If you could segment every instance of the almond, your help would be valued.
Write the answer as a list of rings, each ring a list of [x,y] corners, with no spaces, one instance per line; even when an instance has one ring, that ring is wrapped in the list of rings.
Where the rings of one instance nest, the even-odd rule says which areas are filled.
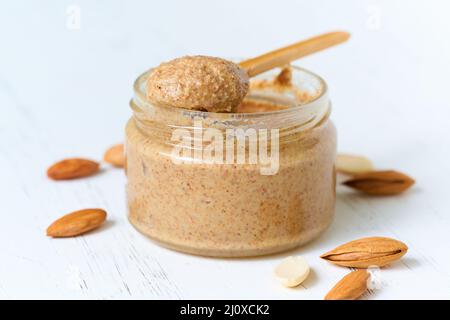
[[[321,258],[334,264],[347,267],[362,268],[367,268],[373,266],[383,267],[399,259],[406,254],[408,247],[403,243],[394,239],[382,237],[369,237],[352,241],[342,245],[322,255]]]
[[[94,161],[80,158],[70,158],[58,162],[52,165],[47,171],[47,176],[52,179],[57,180],[63,180],[72,179],[90,176],[98,172],[99,170],[99,163]]]
[[[275,277],[279,280],[281,284],[287,287],[295,287],[301,284],[308,276],[310,272],[310,268],[307,262],[303,257],[299,256],[290,256],[282,261],[275,269],[274,272]]]
[[[362,192],[372,195],[395,195],[403,192],[412,186],[415,182],[413,179],[406,175],[396,171],[390,170],[388,171],[374,171],[355,175],[350,179],[343,182],[343,184]]]
[[[125,162],[124,145],[122,144],[118,144],[111,147],[105,152],[104,157],[104,161],[116,167],[124,167]]]
[[[71,237],[80,235],[89,231],[97,228],[105,221],[106,217],[106,211],[99,209],[85,209],[83,210],[75,211],[60,218],[51,224],[47,229],[47,236],[56,237]]]
[[[367,289],[367,283],[371,275],[365,270],[358,270],[349,273],[340,280],[327,294],[324,299],[327,300],[355,300],[359,298]]]
[[[373,165],[371,161],[365,157],[361,156],[346,154],[338,154],[335,163],[337,172],[348,174],[352,175],[362,173],[373,171],[374,169]]]

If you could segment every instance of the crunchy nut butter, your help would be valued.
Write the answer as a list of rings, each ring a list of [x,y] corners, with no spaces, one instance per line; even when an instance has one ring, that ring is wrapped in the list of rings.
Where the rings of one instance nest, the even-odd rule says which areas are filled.
[[[151,71],[148,77],[147,86],[147,98],[155,105],[181,108],[213,112],[230,112],[235,111],[235,107],[239,104],[247,93],[249,84],[249,80],[246,72],[234,63],[221,58],[205,56],[186,56],[163,63],[159,66]]]
[[[179,251],[206,256],[235,257],[263,255],[282,251],[302,245],[321,234],[332,221],[335,202],[335,178],[334,163],[336,148],[336,130],[329,118],[330,106],[325,83],[317,76],[305,70],[293,67],[291,75],[283,74],[283,88],[280,87],[280,78],[274,78],[273,73],[265,74],[250,83],[249,94],[237,108],[237,113],[212,113],[154,105],[146,99],[145,89],[148,72],[137,78],[135,85],[135,96],[131,102],[133,114],[126,127],[127,184],[128,219],[136,229],[162,245]],[[175,130],[181,129],[187,132],[202,133],[212,128],[216,134],[232,129],[278,130],[279,134],[278,161],[276,170],[270,174],[262,174],[261,163],[224,163],[197,161],[194,156],[197,149],[186,144],[187,153],[174,161],[173,152],[176,143],[173,139]]]

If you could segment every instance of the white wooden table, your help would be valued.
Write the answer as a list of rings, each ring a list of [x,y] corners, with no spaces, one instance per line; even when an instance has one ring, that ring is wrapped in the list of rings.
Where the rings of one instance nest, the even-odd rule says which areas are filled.
[[[448,180],[450,176],[450,121],[449,86],[450,26],[447,15],[449,4],[445,1],[320,1],[235,1],[221,2],[201,1],[126,2],[114,1],[15,1],[2,4],[0,14],[0,298],[152,299],[211,298],[319,299],[349,270],[329,265],[317,257],[340,243],[364,236],[379,235],[399,238],[411,248],[403,260],[380,272],[381,288],[365,296],[371,299],[450,298],[450,201]],[[402,196],[383,198],[364,197],[339,187],[335,222],[321,238],[293,252],[255,259],[208,259],[173,252],[159,247],[135,231],[126,220],[123,171],[106,167],[101,174],[88,179],[56,183],[46,179],[45,170],[53,161],[73,155],[100,159],[105,148],[123,140],[123,126],[130,114],[128,106],[133,81],[139,73],[163,60],[186,54],[207,54],[227,57],[250,56],[335,28],[349,30],[354,36],[348,44],[302,60],[300,64],[321,74],[329,82],[334,109],[333,117],[339,131],[339,150],[363,154],[371,158],[379,168],[392,168],[406,172],[417,180],[416,186]],[[109,222],[100,230],[79,238],[55,240],[45,237],[45,229],[51,221],[65,213],[87,207],[103,207],[109,212]],[[283,257],[294,254],[304,255],[313,269],[313,274],[302,287],[291,289],[282,288],[272,276],[272,269]]]

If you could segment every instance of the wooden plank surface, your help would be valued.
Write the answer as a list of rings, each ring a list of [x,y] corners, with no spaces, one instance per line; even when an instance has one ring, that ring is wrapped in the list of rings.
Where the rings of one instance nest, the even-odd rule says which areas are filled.
[[[377,299],[426,298],[450,298],[450,200],[447,180],[450,176],[450,114],[447,94],[450,48],[449,39],[448,4],[444,1],[433,1],[434,5],[419,1],[374,1],[347,1],[338,3],[330,0],[322,3],[281,1],[230,1],[219,3],[195,1],[135,2],[136,7],[117,1],[75,1],[81,13],[80,28],[72,28],[70,2],[7,2],[0,11],[0,154],[0,298],[151,299],[212,298],[320,299],[349,270],[327,264],[318,258],[320,254],[346,241],[365,236],[379,235],[397,238],[408,244],[410,250],[402,261],[376,273],[381,288],[369,292],[364,298]],[[163,60],[186,54],[198,53],[228,57],[256,55],[318,33],[338,28],[351,31],[354,36],[348,44],[304,59],[298,64],[321,74],[328,81],[333,102],[333,118],[339,130],[339,150],[367,155],[380,168],[397,169],[408,173],[417,180],[417,186],[399,197],[368,198],[339,187],[335,221],[329,230],[315,241],[290,253],[253,259],[212,259],[190,256],[160,248],[134,230],[126,220],[123,171],[104,166],[101,174],[88,179],[56,183],[45,178],[45,170],[53,161],[70,156],[84,156],[99,160],[107,146],[123,140],[123,127],[130,114],[128,106],[133,81],[141,72]],[[66,212],[92,206],[105,208],[109,215],[108,224],[100,230],[79,238],[53,240],[44,235],[49,223]],[[272,270],[283,257],[294,254],[304,255],[313,269],[311,277],[299,288],[287,289],[280,286],[272,276]]]

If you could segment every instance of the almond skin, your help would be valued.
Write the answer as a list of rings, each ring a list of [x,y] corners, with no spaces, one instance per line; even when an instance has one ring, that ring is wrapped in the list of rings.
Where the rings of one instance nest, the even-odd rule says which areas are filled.
[[[327,300],[355,300],[359,298],[367,289],[367,282],[371,275],[365,270],[358,270],[350,273],[343,277],[327,294],[324,299]]]
[[[106,217],[106,211],[99,209],[85,209],[70,213],[60,218],[51,224],[47,229],[47,236],[54,237],[72,237],[80,235],[97,228],[105,221]]]
[[[354,175],[351,179],[344,181],[343,184],[359,191],[372,195],[395,195],[403,192],[412,186],[416,182],[411,177],[396,171],[390,170],[388,171],[375,171],[364,173]]]
[[[79,158],[68,158],[70,159],[65,159],[54,164],[47,170],[47,176],[54,180],[64,180],[80,178],[90,176],[98,172],[100,168],[99,163],[91,160]]]
[[[125,162],[124,145],[122,144],[118,144],[111,147],[105,152],[104,157],[104,161],[116,167],[120,167],[120,168],[124,167]]]
[[[408,247],[402,242],[394,239],[382,237],[369,237],[352,241],[342,245],[322,255],[321,258],[334,264],[346,267],[363,268],[367,268],[373,266],[383,267],[399,259],[406,254]]]

